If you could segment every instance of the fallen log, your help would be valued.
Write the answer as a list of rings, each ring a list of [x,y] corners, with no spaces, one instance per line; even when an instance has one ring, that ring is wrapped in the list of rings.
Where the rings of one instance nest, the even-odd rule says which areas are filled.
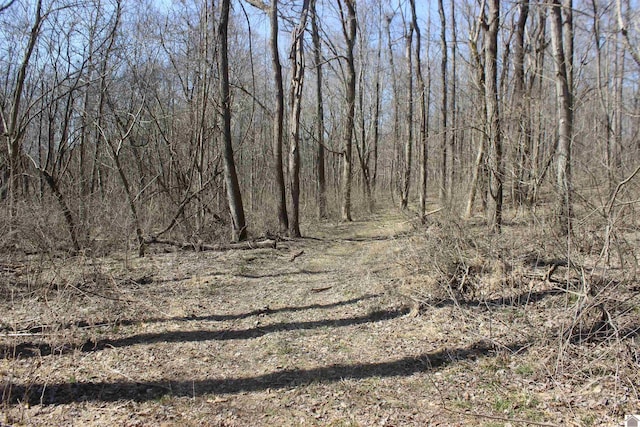
[[[239,250],[243,250],[276,248],[276,241],[269,239],[258,241],[245,241],[233,243],[210,244],[187,242],[182,242],[169,239],[164,239],[152,236],[145,239],[145,244],[162,244],[177,247],[183,250],[204,251],[218,251]]]

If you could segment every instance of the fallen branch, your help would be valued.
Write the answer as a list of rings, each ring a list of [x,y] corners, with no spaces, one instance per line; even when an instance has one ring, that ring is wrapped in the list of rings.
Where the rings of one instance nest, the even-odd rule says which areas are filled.
[[[314,293],[318,293],[323,292],[332,288],[334,286],[326,286],[328,287],[312,288],[310,291]]]
[[[167,239],[162,239],[155,236],[152,236],[145,239],[145,244],[163,244],[177,247],[183,250],[206,251],[217,251],[240,250],[263,249],[269,248],[274,249],[276,248],[276,241],[268,239],[261,241],[246,241],[234,243],[220,244],[216,244],[214,245],[201,243],[183,242]]]
[[[304,250],[302,250],[292,255],[290,259],[290,262],[292,262],[298,257],[304,254]]]

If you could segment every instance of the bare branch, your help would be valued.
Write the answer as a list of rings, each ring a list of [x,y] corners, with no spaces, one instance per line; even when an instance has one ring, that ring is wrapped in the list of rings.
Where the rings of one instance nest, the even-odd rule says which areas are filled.
[[[266,13],[268,13],[270,9],[270,5],[261,0],[244,0],[252,6]]]
[[[0,6],[0,13],[1,13],[7,9],[12,6],[13,3],[15,3],[15,0],[10,0],[10,1],[1,5]]]

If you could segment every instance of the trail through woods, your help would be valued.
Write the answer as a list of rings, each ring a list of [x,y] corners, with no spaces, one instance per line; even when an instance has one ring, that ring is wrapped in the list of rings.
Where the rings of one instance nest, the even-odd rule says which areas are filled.
[[[3,394],[0,422],[13,425],[207,425],[218,426],[357,425],[361,426],[462,425],[472,421],[479,425],[584,425],[584,420],[611,422],[610,399],[601,393],[607,382],[558,383],[538,373],[538,363],[545,358],[544,348],[530,342],[539,307],[497,307],[492,313],[477,305],[436,304],[414,317],[402,292],[403,282],[412,278],[402,262],[408,251],[421,251],[412,240],[416,233],[406,216],[387,211],[353,223],[323,223],[303,232],[307,238],[280,243],[277,249],[199,253],[180,251],[134,258],[123,255],[102,259],[74,258],[38,274],[51,285],[47,290],[15,292],[12,298],[3,294],[0,345],[0,378]],[[34,267],[28,263],[3,265],[2,275],[17,283],[27,279]]]

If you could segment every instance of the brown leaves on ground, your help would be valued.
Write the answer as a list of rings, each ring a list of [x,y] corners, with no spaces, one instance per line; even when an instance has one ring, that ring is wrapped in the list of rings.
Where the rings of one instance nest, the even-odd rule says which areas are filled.
[[[411,229],[411,223],[398,214],[388,213],[347,224],[321,224],[306,232],[311,238],[285,242],[280,248],[245,251],[155,254],[142,259],[123,257],[1,261],[0,378],[2,390],[1,423],[16,425],[329,425],[392,426],[421,425],[611,425],[637,409],[638,396],[637,295],[623,282],[603,281],[587,294],[569,265],[559,265],[553,275],[577,281],[565,286],[545,276],[549,256],[530,260],[536,246],[515,224],[511,231],[521,242],[490,240],[473,228],[453,231],[435,222],[426,228]],[[611,324],[600,334],[588,335],[587,326],[601,320]],[[610,304],[615,294],[621,304]]]

